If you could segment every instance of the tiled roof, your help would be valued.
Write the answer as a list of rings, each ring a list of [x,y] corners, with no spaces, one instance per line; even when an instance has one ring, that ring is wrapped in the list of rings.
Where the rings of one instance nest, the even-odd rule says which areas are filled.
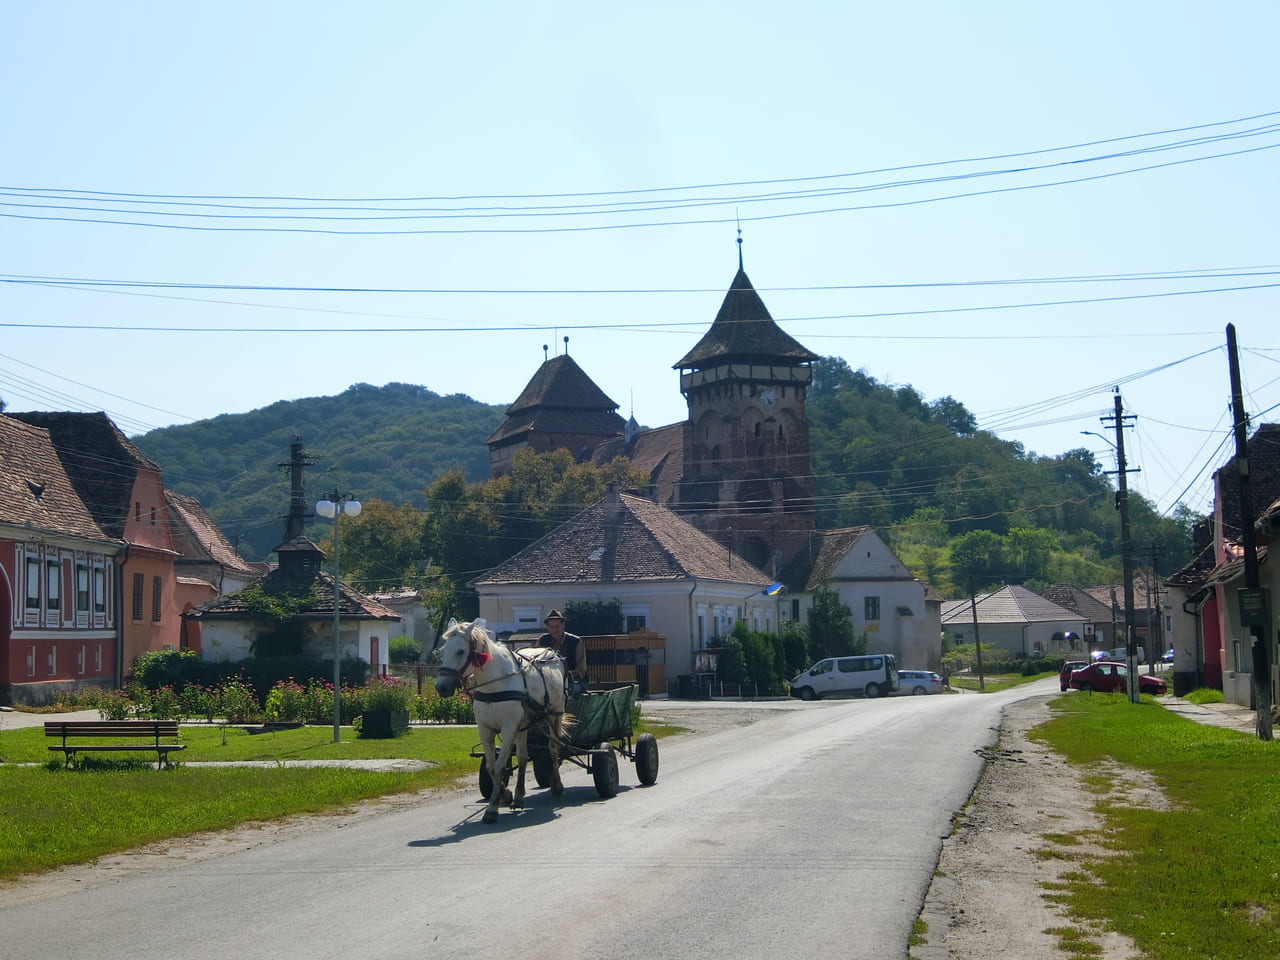
[[[476,586],[535,583],[613,583],[699,579],[738,582],[763,587],[771,583],[771,578],[662,506],[642,497],[611,492],[606,498],[573,518],[472,582]]]
[[[1022,623],[1077,620],[1082,618],[1080,614],[1052,602],[1021,586],[1013,585],[975,598],[978,623]],[[941,620],[943,624],[972,622],[973,608],[969,599],[944,601]]]
[[[516,400],[506,411],[506,419],[486,442],[491,445],[516,437],[521,437],[533,430],[549,433],[583,433],[607,436],[623,433],[625,422],[616,412],[618,404],[612,400],[589,378],[569,355],[565,354],[545,361]]]
[[[592,462],[597,466],[607,464],[617,457],[626,456],[633,466],[646,472],[650,478],[650,482],[662,486],[671,485],[677,482],[683,474],[683,456],[686,422],[680,422],[671,425],[640,431],[629,445],[622,436],[603,441],[593,450]]]
[[[182,555],[183,559],[216,563],[228,570],[247,576],[253,576],[256,572],[235,550],[198,501],[194,498],[165,489],[165,495],[170,516],[175,547]]]
[[[1055,584],[1048,587],[1043,594],[1046,599],[1078,614],[1084,619],[1094,623],[1111,619],[1112,611],[1109,603],[1103,603],[1080,588],[1067,584]]]
[[[67,474],[47,429],[0,414],[0,523],[31,527],[37,530],[99,541],[112,539],[102,528],[84,504]]]
[[[48,430],[64,469],[82,500],[104,531],[114,538],[122,537],[132,501],[133,484],[140,468],[159,471],[159,466],[144,456],[104,413],[52,412],[26,412],[10,414],[14,418]]]
[[[284,593],[295,596],[310,595],[313,601],[298,613],[301,619],[320,620],[333,617],[333,576],[320,570],[314,576],[301,579],[277,568],[252,584],[260,585],[267,593]],[[340,615],[347,619],[367,620],[374,619],[399,620],[401,616],[383,604],[343,583],[340,587]],[[187,618],[201,620],[245,620],[254,619],[241,590],[211,600],[184,614]]]
[[[1112,596],[1116,597],[1117,607],[1123,607],[1124,599],[1124,587],[1122,583],[1089,586],[1082,588],[1085,593],[1110,610]],[[1144,609],[1149,605],[1148,594],[1148,571],[1135,569],[1133,579],[1134,608]]]
[[[680,369],[705,367],[728,361],[782,362],[799,363],[819,360],[819,356],[804,347],[778,326],[743,270],[740,266],[711,327],[694,347],[673,368]]]
[[[863,526],[817,531],[811,534],[812,553],[814,559],[805,578],[803,590],[810,593],[819,588],[825,581],[829,580],[837,565],[848,555],[859,539],[871,530],[870,526]]]

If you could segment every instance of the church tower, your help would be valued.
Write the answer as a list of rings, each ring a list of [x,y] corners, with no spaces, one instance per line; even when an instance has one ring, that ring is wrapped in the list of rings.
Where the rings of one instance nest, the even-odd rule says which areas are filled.
[[[681,371],[680,388],[689,409],[683,452],[684,471],[672,506],[696,526],[761,569],[775,575],[784,563],[807,545],[815,527],[814,492],[805,401],[813,362],[821,359],[779,328],[743,270],[740,257],[738,272],[709,331],[673,368]]]

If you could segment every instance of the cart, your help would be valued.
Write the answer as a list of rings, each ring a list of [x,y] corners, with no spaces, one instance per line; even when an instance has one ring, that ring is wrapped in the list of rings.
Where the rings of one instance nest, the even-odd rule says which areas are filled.
[[[639,782],[646,786],[654,784],[658,777],[659,760],[657,739],[648,733],[633,737],[632,715],[638,687],[630,684],[608,690],[587,692],[570,698],[567,707],[572,719],[566,726],[560,741],[560,759],[569,761],[590,773],[599,796],[606,799],[614,797],[619,789],[618,754],[634,763]],[[535,784],[544,788],[551,784],[554,762],[549,745],[548,730],[544,723],[536,723],[528,729],[528,748]],[[479,782],[481,794],[487,798],[491,794],[492,783],[481,752],[477,747],[471,756],[481,758]],[[510,775],[510,764],[504,774],[504,780]]]

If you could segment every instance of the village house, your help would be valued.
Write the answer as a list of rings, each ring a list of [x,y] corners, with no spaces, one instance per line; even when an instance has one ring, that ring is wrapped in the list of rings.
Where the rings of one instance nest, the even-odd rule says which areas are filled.
[[[1072,651],[1070,635],[1082,636],[1085,622],[1080,614],[1052,602],[1022,586],[1012,585],[974,597],[943,602],[941,617],[944,631],[957,643],[972,644],[979,640],[984,647],[990,645],[1014,658],[1070,658],[1072,653],[1079,654],[1079,649]],[[976,630],[974,625],[975,611],[977,622]]]

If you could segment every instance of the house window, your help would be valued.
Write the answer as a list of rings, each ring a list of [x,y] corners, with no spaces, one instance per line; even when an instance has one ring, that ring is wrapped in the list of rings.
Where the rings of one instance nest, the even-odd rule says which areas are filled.
[[[140,573],[134,573],[132,580],[132,618],[135,622],[143,620],[144,600],[144,575]]]
[[[868,596],[864,598],[864,619],[867,621],[878,621],[880,618],[880,598],[877,596]]]
[[[77,659],[77,672],[81,675],[85,674],[87,661],[87,649],[85,645],[81,645]]]
[[[55,559],[48,559],[46,563],[46,597],[45,601],[46,609],[53,611],[59,610],[60,606],[61,563]]]
[[[32,645],[28,650],[26,660],[27,676],[34,677],[36,673],[36,648]]]
[[[57,672],[57,646],[55,645],[51,647],[48,656],[48,676],[56,676]]]
[[[647,621],[646,615],[628,615],[626,618],[626,632],[631,633],[645,629]]]
[[[152,589],[151,618],[153,623],[157,623],[161,621],[162,603],[162,578],[159,576],[154,576],[152,580]]]
[[[76,564],[76,610],[81,613],[88,613],[90,604],[90,592],[89,569],[85,564]]]
[[[102,670],[102,644],[97,644],[95,648],[94,667],[95,673],[100,674]]]
[[[106,610],[106,602],[105,569],[101,566],[95,565],[94,572],[93,602],[95,613],[104,614]]]
[[[26,563],[25,605],[28,610],[40,610],[40,590],[41,566],[39,558],[34,556],[27,556]]]

